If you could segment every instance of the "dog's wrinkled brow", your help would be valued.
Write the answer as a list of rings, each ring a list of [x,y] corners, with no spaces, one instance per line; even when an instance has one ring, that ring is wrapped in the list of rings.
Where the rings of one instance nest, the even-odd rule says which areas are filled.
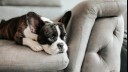
[[[57,31],[55,25],[47,25],[44,27],[44,31],[45,35],[49,36],[53,34],[53,33],[57,33]]]

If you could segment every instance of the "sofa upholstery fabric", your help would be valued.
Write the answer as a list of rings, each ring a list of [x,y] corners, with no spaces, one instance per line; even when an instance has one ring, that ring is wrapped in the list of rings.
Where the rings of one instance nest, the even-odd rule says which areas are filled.
[[[121,48],[123,40],[122,38],[123,38],[124,27],[123,23],[124,25],[123,18],[121,17],[116,17],[114,18],[110,18],[98,19],[95,24],[92,31],[90,39],[88,45],[86,52],[85,60],[84,61],[83,65],[82,72],[120,72],[120,58]]]
[[[0,20],[3,19],[7,20],[13,17],[22,16],[20,15],[26,14],[31,11],[38,13],[40,16],[46,17],[53,20],[59,17],[61,17],[59,16],[63,14],[61,10],[61,7],[39,7],[25,6],[26,7],[18,6],[19,7],[15,6],[0,6]]]
[[[67,67],[67,66],[69,62],[69,60],[66,53],[65,54],[49,55],[42,51],[43,52],[34,52],[27,47],[16,45],[14,41],[0,40],[0,72],[43,72],[41,71],[46,72],[61,70]]]
[[[5,6],[3,5],[12,6],[45,6],[56,7],[61,6],[61,0],[0,0],[0,5]]]
[[[119,16],[121,15],[125,12],[127,4],[125,1],[121,0],[90,0],[88,1],[82,2],[75,7],[73,9],[73,17],[70,25],[69,26],[68,32],[69,32],[68,42],[69,48],[69,59],[71,60],[68,67],[67,67],[65,71],[68,72],[99,72],[108,72],[112,71],[117,72],[120,70],[120,53],[123,40],[123,34],[124,28],[123,30],[124,23],[122,17]],[[101,51],[101,55],[105,53],[102,53],[102,49],[104,52],[104,46],[107,47],[106,49],[111,51],[105,51],[108,56],[105,57],[105,61],[109,61],[106,64],[108,63],[108,64],[112,62],[108,60],[110,60],[114,61],[115,63],[112,64],[116,64],[117,62],[117,66],[115,65],[113,65],[114,67],[111,65],[107,67],[113,67],[111,68],[113,69],[108,69],[104,67],[106,70],[97,70],[97,67],[101,68],[97,65],[95,63],[99,62],[100,63],[102,62],[98,56],[97,52]],[[99,18],[103,18],[103,22],[101,19],[101,25],[97,24],[96,25],[96,29],[100,29],[101,30],[95,31],[95,23],[97,23],[96,19]],[[108,20],[104,20],[104,18],[109,18]],[[94,35],[92,31],[94,27],[94,33],[95,33]],[[115,35],[113,38],[113,33],[116,34],[116,38]],[[117,20],[116,20],[112,18],[117,17]],[[86,52],[86,48],[89,49],[89,53],[88,50]],[[112,55],[108,53],[116,54],[111,56]],[[102,68],[102,65],[105,66],[105,64],[101,64],[101,66]],[[112,53],[113,50],[114,50],[115,53]],[[98,35],[100,38],[97,39]],[[107,26],[107,25],[109,26],[105,28],[106,25]],[[103,29],[102,26],[104,26],[105,27]],[[108,38],[110,40],[105,40]],[[90,50],[91,52],[93,54],[90,54]],[[118,59],[116,60],[112,60],[113,59]],[[113,48],[113,49],[109,49],[109,48]],[[115,50],[116,47],[117,50]],[[91,66],[95,65],[94,66],[94,67]],[[106,71],[107,69],[109,71]],[[93,38],[95,39],[90,39]],[[95,45],[97,46],[92,46]],[[112,57],[114,58],[109,58]],[[93,59],[92,61],[90,60]],[[114,22],[118,22],[116,23]],[[112,29],[111,27],[112,25]],[[109,43],[110,41],[110,45]],[[84,62],[83,60],[84,58]],[[93,63],[94,61],[94,65]],[[118,23],[119,22],[119,25]],[[105,35],[107,36],[104,36]],[[109,42],[106,42],[107,41]],[[91,43],[88,43],[89,42]],[[104,56],[103,57],[104,59]]]
[[[1,40],[0,41],[0,72],[119,72],[120,70],[120,56],[121,48],[123,40],[124,22],[122,16],[122,15],[125,11],[127,6],[127,0],[87,0],[89,1],[84,1],[79,4],[72,9],[72,11],[73,15],[71,20],[67,27],[67,43],[69,47],[68,54],[60,54],[52,56],[47,55],[46,53],[42,52],[37,53],[32,51],[28,48],[23,46],[16,45],[13,41]],[[53,20],[63,15],[64,14],[63,9],[61,12],[62,7],[58,6],[54,6],[50,4],[46,4],[50,2],[51,4],[52,2],[53,1],[60,1],[58,0],[48,0],[47,1],[47,3],[44,2],[45,4],[41,3],[42,2],[47,0],[37,0],[37,1],[41,2],[37,5],[39,3],[34,0],[35,3],[31,2],[28,3],[27,0],[17,0],[20,2],[18,3],[13,2],[9,2],[6,0],[0,0],[0,2],[2,6],[0,6],[0,19],[9,19],[16,16],[21,16],[19,15],[25,14],[30,11],[34,11],[42,16],[47,17]]]

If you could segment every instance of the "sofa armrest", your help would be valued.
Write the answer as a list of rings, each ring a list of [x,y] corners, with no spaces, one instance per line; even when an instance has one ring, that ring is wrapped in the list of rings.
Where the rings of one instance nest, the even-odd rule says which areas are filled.
[[[70,24],[67,29],[68,33],[68,38],[67,42],[69,47],[69,57],[70,61],[69,65],[65,71],[68,72],[81,72],[81,69],[82,65],[86,50],[89,39],[91,32],[92,29],[94,25],[95,21],[97,17],[113,17],[121,15],[126,9],[127,3],[122,0],[114,0],[116,1],[110,0],[99,0],[93,1],[89,0],[91,1],[85,1],[79,4],[75,7],[72,9],[73,15],[72,20]]]
[[[52,72],[65,69],[67,66],[69,62],[69,60],[67,56],[67,53],[53,55],[49,55],[43,51],[39,52],[33,52],[30,48],[23,46],[22,46],[15,44],[15,42],[14,41],[2,40],[0,38],[0,72]]]
[[[80,72],[120,72],[120,61],[121,47],[123,42],[124,28],[124,24],[123,17],[121,16],[118,17],[101,18],[100,18],[96,20],[95,24],[92,30],[88,44],[88,45],[85,56],[82,68],[82,71]]]

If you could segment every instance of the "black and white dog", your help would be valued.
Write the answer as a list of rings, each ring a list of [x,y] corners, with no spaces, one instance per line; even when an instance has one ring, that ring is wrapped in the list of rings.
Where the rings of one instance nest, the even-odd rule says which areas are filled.
[[[24,45],[29,47],[34,51],[41,51],[43,50],[49,54],[53,54],[62,53],[66,52],[68,49],[68,47],[65,41],[66,39],[66,31],[65,29],[71,17],[71,11],[69,11],[57,22],[51,21],[50,19],[43,17],[41,17],[37,14],[33,12],[30,12],[27,14],[19,17],[13,18],[7,21],[3,20],[0,24],[0,36],[2,39],[6,39],[15,40],[16,43],[19,44]]]
[[[38,38],[38,41],[42,46],[45,51],[50,54],[63,53],[67,51],[68,49],[68,47],[65,41],[66,39],[66,30],[65,29],[69,21],[71,16],[71,12],[67,12],[58,22],[54,22],[44,17],[41,17],[41,18],[45,23],[45,24],[40,31]]]

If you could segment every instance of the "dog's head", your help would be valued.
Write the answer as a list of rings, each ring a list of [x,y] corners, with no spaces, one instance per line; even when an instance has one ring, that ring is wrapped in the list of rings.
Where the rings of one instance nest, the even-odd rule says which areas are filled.
[[[42,45],[44,49],[48,54],[52,54],[63,53],[67,52],[68,48],[68,47],[65,41],[66,39],[66,33],[67,35],[66,31],[66,27],[71,17],[71,11],[70,11],[66,12],[66,13],[58,22],[54,22],[46,18],[42,17],[41,18],[45,24],[40,31],[38,38],[38,42]]]

